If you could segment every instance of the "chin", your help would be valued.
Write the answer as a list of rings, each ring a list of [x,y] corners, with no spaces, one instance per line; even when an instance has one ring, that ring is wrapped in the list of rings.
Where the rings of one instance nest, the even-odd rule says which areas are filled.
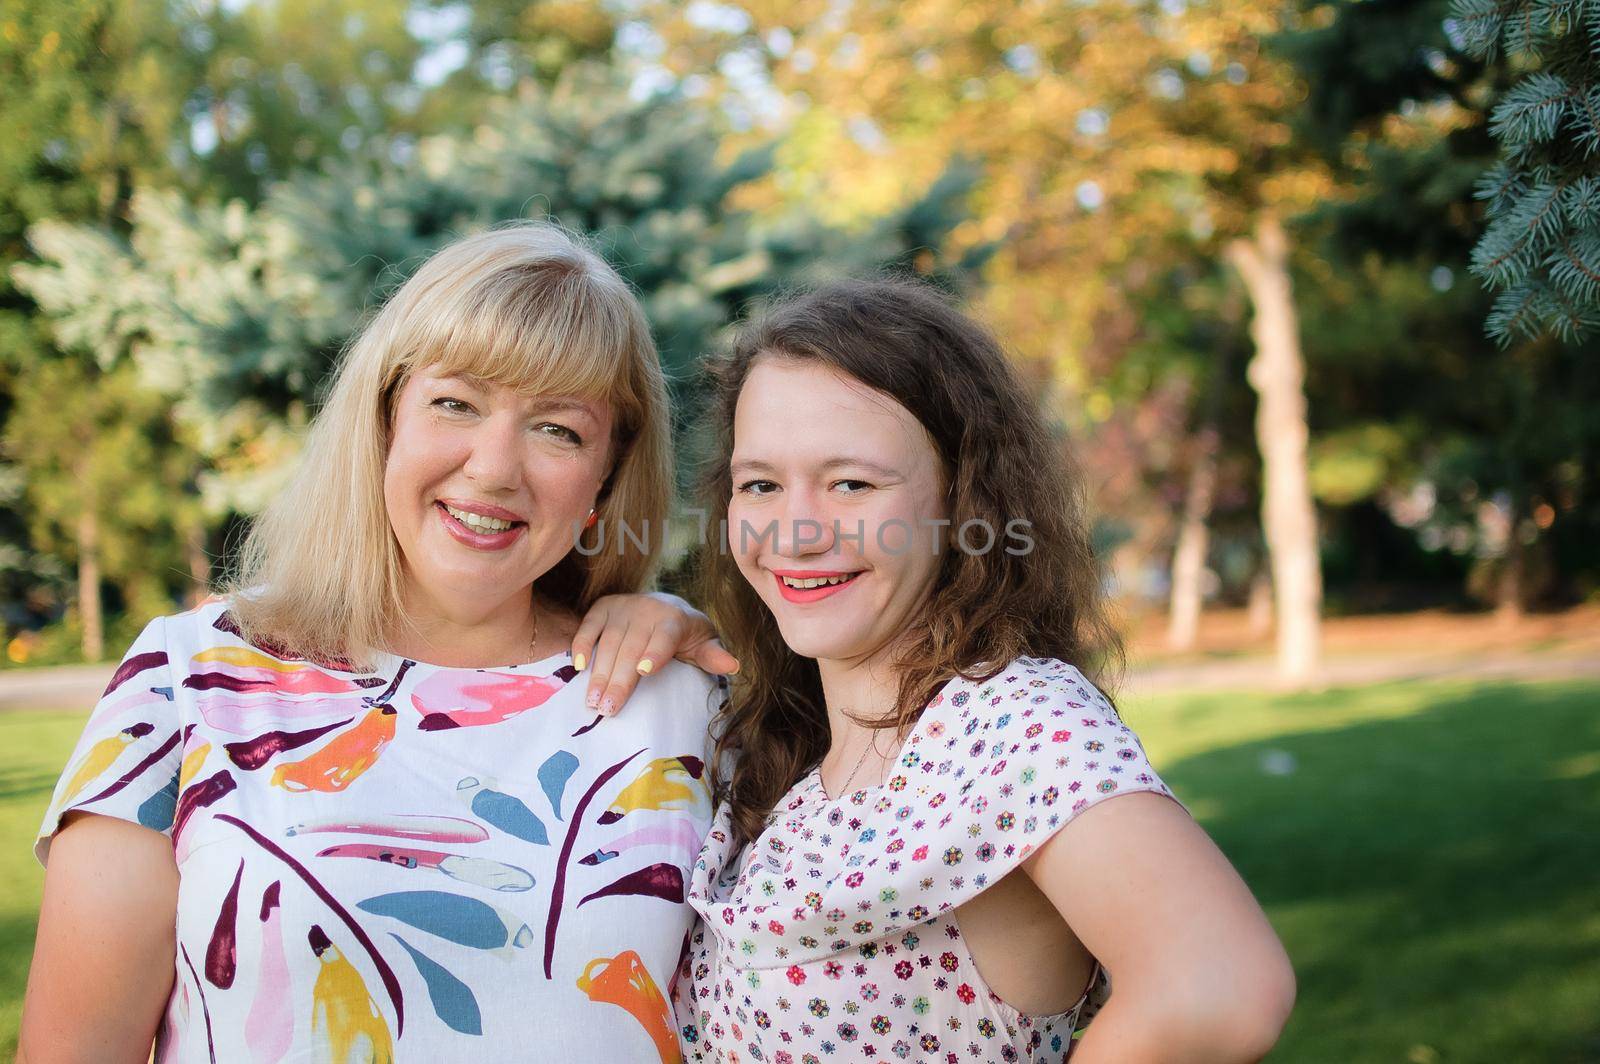
[[[860,652],[861,642],[847,634],[818,625],[805,625],[799,631],[779,624],[779,629],[786,645],[795,653],[803,657],[814,659],[846,659],[854,657]]]

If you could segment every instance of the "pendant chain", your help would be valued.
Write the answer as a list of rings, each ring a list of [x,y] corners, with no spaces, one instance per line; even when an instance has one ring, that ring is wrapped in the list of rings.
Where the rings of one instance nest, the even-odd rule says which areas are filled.
[[[850,774],[845,780],[839,792],[840,796],[849,792],[849,786],[853,781],[863,765],[868,752],[875,747],[876,732],[874,733],[873,741],[864,746],[862,752]]]

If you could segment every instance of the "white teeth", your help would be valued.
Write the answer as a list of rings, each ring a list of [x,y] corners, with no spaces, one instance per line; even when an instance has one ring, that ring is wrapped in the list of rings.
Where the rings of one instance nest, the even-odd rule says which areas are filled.
[[[453,507],[446,504],[445,508],[454,518],[476,531],[488,533],[504,531],[511,527],[512,522],[501,519],[489,517]]]
[[[780,578],[786,586],[798,589],[808,589],[823,586],[829,586],[843,583],[853,578],[857,574],[848,574],[843,576],[835,577],[809,578],[794,578],[785,576]]]

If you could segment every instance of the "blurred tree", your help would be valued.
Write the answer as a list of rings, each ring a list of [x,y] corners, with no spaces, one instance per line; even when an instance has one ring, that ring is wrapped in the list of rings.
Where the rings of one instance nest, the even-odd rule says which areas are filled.
[[[1452,27],[1463,51],[1479,60],[1490,60],[1503,52],[1523,75],[1499,100],[1491,116],[1491,130],[1500,145],[1501,158],[1484,176],[1478,192],[1487,203],[1487,227],[1473,253],[1472,270],[1500,292],[1487,321],[1489,332],[1504,344],[1549,330],[1568,341],[1593,329],[1600,315],[1600,93],[1600,5],[1569,0],[1457,0],[1452,6]]]
[[[102,227],[114,226],[134,184],[170,181],[181,165],[185,96],[200,64],[162,3],[146,0],[115,4],[100,0],[62,0],[58,3],[9,4],[0,15],[0,135],[6,149],[0,153],[0,424],[25,415],[30,393],[47,381],[46,370],[69,357],[54,348],[35,317],[31,301],[13,287],[9,267],[27,253],[22,236],[28,224],[57,216]],[[37,516],[52,509],[43,454],[9,429],[6,457],[16,501],[0,514],[0,593],[9,604],[6,627],[38,622],[63,582],[43,529],[56,519]],[[66,553],[80,558],[78,597],[86,649],[92,649],[100,613],[97,551],[79,545]],[[127,394],[126,384],[106,394],[77,396],[113,420]],[[75,379],[79,389],[94,393],[102,382],[86,372]],[[93,521],[71,528],[93,537]],[[69,435],[63,439],[76,449],[80,440]]]
[[[1316,464],[1323,494],[1347,503],[1370,499],[1430,550],[1470,561],[1473,591],[1512,617],[1526,601],[1581,596],[1600,574],[1591,552],[1579,546],[1600,534],[1600,501],[1593,497],[1592,476],[1600,450],[1600,377],[1593,340],[1561,343],[1548,336],[1497,351],[1480,329],[1491,300],[1477,285],[1457,280],[1482,232],[1483,203],[1473,188],[1497,152],[1491,132],[1521,64],[1512,58],[1470,55],[1447,0],[1383,4],[1347,2],[1326,5],[1326,20],[1277,42],[1296,61],[1312,90],[1302,117],[1302,136],[1321,145],[1351,191],[1349,199],[1322,212],[1331,237],[1326,253],[1336,265],[1319,283],[1314,326],[1316,387],[1329,428]],[[1439,570],[1438,563],[1417,556],[1407,567]]]
[[[682,76],[713,68],[726,96],[751,113],[793,122],[782,171],[793,197],[824,203],[846,218],[927,181],[955,151],[981,159],[986,175],[974,199],[975,222],[956,233],[957,239],[1005,241],[987,272],[989,313],[1003,332],[1042,353],[1053,371],[1057,408],[1081,428],[1101,429],[1117,407],[1163,397],[1167,370],[1204,381],[1189,355],[1159,368],[1140,383],[1146,393],[1112,393],[1105,382],[1135,378],[1088,372],[1097,331],[1126,319],[1132,293],[1197,249],[1233,264],[1250,299],[1254,348],[1246,378],[1258,393],[1256,438],[1263,466],[1261,522],[1269,545],[1277,604],[1279,663],[1285,677],[1304,680],[1317,666],[1321,594],[1316,519],[1309,488],[1307,410],[1286,221],[1334,192],[1327,166],[1294,139],[1290,123],[1305,87],[1260,42],[1296,17],[1295,9],[1272,0],[1207,3],[1086,2],[1064,10],[1047,4],[984,4],[961,0],[746,3],[695,6],[673,21],[665,4],[652,9],[666,27],[663,62]]]
[[[428,47],[407,28],[411,5],[369,0],[268,0],[259,3],[202,5],[174,20],[201,68],[185,85],[188,148],[196,160],[192,184],[228,196],[257,201],[271,183],[350,149],[380,133],[416,132],[416,114],[424,94],[413,75]]]
[[[165,604],[170,580],[159,568],[180,554],[169,538],[172,529],[193,536],[202,524],[182,446],[172,446],[170,412],[166,401],[138,383],[133,366],[125,364],[104,375],[76,358],[45,361],[31,373],[7,423],[5,448],[29,473],[27,520],[39,546],[77,565],[78,622],[86,661],[103,657],[105,624],[99,591],[103,579],[116,582],[137,612],[156,612]]]

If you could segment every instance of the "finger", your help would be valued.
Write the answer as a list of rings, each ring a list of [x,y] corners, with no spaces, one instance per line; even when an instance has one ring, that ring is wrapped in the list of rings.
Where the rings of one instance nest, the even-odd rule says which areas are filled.
[[[674,624],[657,625],[651,632],[647,643],[642,649],[634,671],[641,675],[647,675],[658,669],[662,664],[673,659],[679,640]]]
[[[610,612],[610,595],[596,600],[585,615],[572,640],[571,651],[574,667],[581,672],[591,661],[595,646],[607,623]]]
[[[626,620],[618,618],[608,624],[595,644],[586,699],[589,708],[599,710],[604,692],[614,671],[618,650],[626,633]]]
[[[650,671],[653,665],[641,671],[640,666],[647,657],[650,641],[654,636],[656,629],[635,623],[631,624],[618,649],[610,674],[610,680],[603,694],[599,711],[607,716],[615,715],[631,695],[641,676]]]
[[[709,639],[692,648],[687,654],[680,657],[704,671],[714,675],[732,675],[738,672],[740,662],[716,639]]]

